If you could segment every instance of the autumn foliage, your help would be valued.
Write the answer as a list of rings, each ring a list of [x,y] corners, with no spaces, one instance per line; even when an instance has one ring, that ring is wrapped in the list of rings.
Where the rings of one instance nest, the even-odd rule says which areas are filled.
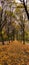
[[[29,45],[24,44],[26,45],[24,45],[20,42],[22,41],[18,42],[20,41],[15,41],[11,42],[7,45],[0,45],[0,65],[5,65],[6,62],[6,65],[8,64],[9,65],[29,65]]]

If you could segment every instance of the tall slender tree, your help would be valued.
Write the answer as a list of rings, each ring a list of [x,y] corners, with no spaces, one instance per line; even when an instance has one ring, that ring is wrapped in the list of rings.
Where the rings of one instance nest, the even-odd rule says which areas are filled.
[[[25,0],[23,0],[23,3],[25,10],[29,21],[29,14],[27,8],[27,0],[26,0],[26,4],[25,5]],[[22,0],[20,0],[21,1],[22,3]]]

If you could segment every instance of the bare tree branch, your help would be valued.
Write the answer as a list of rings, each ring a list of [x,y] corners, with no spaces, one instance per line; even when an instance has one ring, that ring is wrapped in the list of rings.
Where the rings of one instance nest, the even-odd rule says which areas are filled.
[[[21,0],[19,1],[23,2],[24,7],[27,15],[29,21],[29,14],[27,9],[27,5],[26,7],[24,0],[23,1]],[[26,0],[26,2],[27,2],[27,1]]]

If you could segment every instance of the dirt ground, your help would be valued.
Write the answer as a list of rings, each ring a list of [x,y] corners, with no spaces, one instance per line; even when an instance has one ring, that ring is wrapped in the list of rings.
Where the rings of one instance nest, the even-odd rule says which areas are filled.
[[[23,45],[21,42],[17,41],[13,41],[8,44],[4,45],[0,45],[0,65],[29,65],[29,45],[25,45],[27,44]]]

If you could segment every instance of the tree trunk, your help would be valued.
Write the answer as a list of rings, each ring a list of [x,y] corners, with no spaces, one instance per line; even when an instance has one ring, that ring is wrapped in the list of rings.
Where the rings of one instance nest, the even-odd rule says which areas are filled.
[[[23,31],[23,35],[22,33],[23,37],[23,44],[25,44],[25,32],[24,28],[25,30],[25,25],[23,23],[23,29],[22,27]]]
[[[1,29],[2,24],[1,26],[2,18],[3,11],[2,9],[0,16],[1,17],[0,20],[0,33],[1,31],[0,35],[2,40],[2,44],[4,45],[4,42],[2,32],[2,27]]]

